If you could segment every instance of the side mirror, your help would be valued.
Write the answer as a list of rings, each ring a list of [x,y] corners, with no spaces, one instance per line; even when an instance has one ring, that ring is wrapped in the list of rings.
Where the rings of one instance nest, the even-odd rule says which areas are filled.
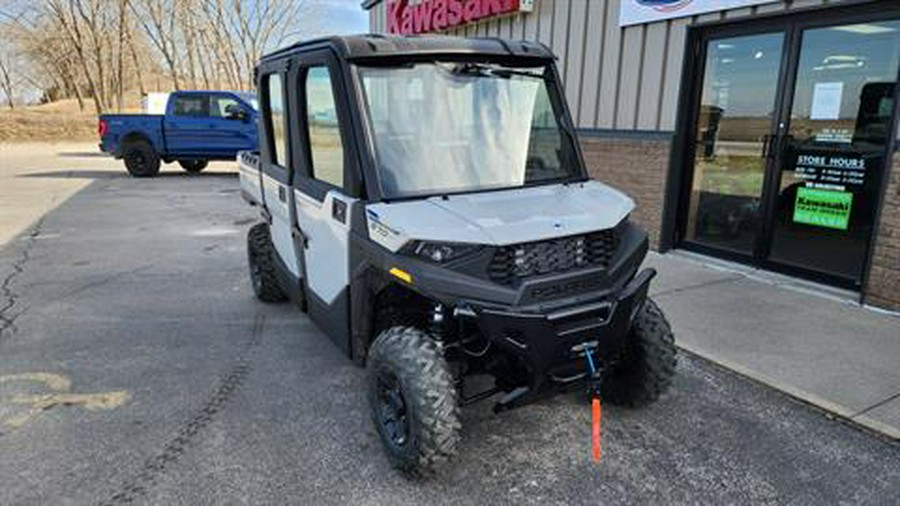
[[[241,107],[235,104],[231,104],[225,107],[226,118],[233,120],[247,121],[249,118],[248,112]]]

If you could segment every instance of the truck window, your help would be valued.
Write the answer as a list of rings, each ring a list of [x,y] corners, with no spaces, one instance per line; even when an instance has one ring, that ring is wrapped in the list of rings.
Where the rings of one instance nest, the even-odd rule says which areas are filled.
[[[285,129],[285,106],[283,88],[281,75],[277,74],[272,74],[266,77],[266,88],[267,92],[265,98],[270,116],[269,122],[272,141],[274,149],[272,163],[283,166],[287,166],[287,141]]]
[[[208,97],[205,95],[179,95],[174,98],[174,114],[178,116],[197,117],[205,117],[209,115],[208,110]]]
[[[342,189],[344,177],[343,150],[333,93],[332,84],[328,67],[310,67],[306,77],[306,89],[307,118],[312,168],[312,177]]]
[[[237,108],[239,109],[243,107],[237,99],[226,95],[216,95],[211,97],[210,116],[218,118],[230,118],[229,110],[233,108]]]

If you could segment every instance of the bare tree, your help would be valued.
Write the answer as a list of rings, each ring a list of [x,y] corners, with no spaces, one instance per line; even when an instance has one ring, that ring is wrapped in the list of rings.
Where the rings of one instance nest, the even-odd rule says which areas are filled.
[[[73,97],[82,108],[89,99],[98,113],[125,107],[127,94],[134,89],[144,95],[149,83],[156,82],[156,89],[189,87],[199,88],[226,87],[234,89],[252,88],[252,68],[263,54],[300,37],[315,19],[315,8],[326,0],[42,0],[23,2],[0,0],[0,22],[3,26],[3,43],[21,59],[13,61],[6,52],[0,64],[0,89],[9,107],[13,96],[22,94],[17,85],[32,88],[48,100]]]
[[[45,0],[48,10],[58,23],[60,27],[68,38],[77,57],[81,72],[87,82],[90,94],[93,99],[97,114],[103,113],[106,109],[101,89],[98,85],[94,67],[91,63],[87,38],[83,32],[83,28],[78,15],[78,8],[76,4],[80,4],[80,0],[70,0],[66,3],[62,0]]]
[[[11,110],[15,108],[15,95],[16,91],[12,76],[10,57],[5,51],[0,54],[0,89],[3,93],[7,102],[8,106]]]
[[[177,17],[186,13],[182,7],[184,0],[130,0],[129,5],[153,45],[163,58],[176,90],[180,89],[179,70],[180,61],[176,38],[178,34]]]
[[[252,69],[264,52],[277,48],[291,39],[299,37],[309,25],[307,20],[316,18],[313,14],[318,4],[310,0],[201,0],[207,28],[206,33],[211,34],[215,55],[225,59],[232,82],[243,88],[252,88]]]
[[[62,34],[57,24],[43,14],[43,11],[31,7],[15,10],[0,10],[0,19],[4,20],[3,30],[5,43],[16,48],[26,63],[16,70],[37,93],[51,99],[75,96],[81,109],[84,108],[82,85],[68,38]]]
[[[126,42],[128,46],[128,50],[131,56],[134,70],[141,95],[145,95],[146,93],[144,82],[144,67],[143,63],[138,55],[137,46],[135,41],[134,28],[129,19],[123,17],[123,22],[125,22],[125,32]],[[122,0],[121,5],[123,9],[128,9],[129,4],[129,0]]]

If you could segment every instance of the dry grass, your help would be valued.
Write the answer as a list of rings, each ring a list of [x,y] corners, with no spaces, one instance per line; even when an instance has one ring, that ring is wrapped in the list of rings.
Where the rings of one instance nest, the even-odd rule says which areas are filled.
[[[63,100],[56,102],[34,106],[18,107],[14,110],[4,109],[0,110],[0,142],[7,143],[11,142],[62,141],[97,141],[97,116],[94,111],[92,103],[86,102],[84,111],[80,110],[75,100]],[[126,112],[140,112],[139,97],[130,98]]]
[[[97,118],[90,110],[80,111],[76,102],[67,100],[38,106],[20,107],[12,111],[7,109],[0,113],[0,142],[45,141],[78,140],[93,140],[97,138],[96,130]]]

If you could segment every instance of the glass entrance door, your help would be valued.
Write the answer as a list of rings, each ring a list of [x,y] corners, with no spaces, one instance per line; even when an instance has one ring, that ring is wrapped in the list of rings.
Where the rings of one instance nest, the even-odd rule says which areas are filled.
[[[843,23],[836,23],[823,12],[744,25],[712,27],[699,33],[694,50],[702,59],[694,63],[695,82],[687,122],[690,134],[685,158],[689,183],[682,187],[678,232],[679,246],[849,287],[860,288],[874,230],[891,139],[900,66],[900,8],[895,6],[882,13],[868,6],[863,12],[842,17]]]
[[[894,105],[893,99],[900,66],[900,19],[833,26],[802,31],[795,83],[792,90],[788,131],[779,154],[778,192],[774,206],[770,261],[815,271],[859,285],[876,216],[876,209],[884,171]]]
[[[687,212],[685,238],[694,243],[743,255],[752,255],[759,238],[762,195],[768,160],[766,150],[773,131],[777,108],[778,86],[785,36],[784,31],[746,36],[713,39],[706,42],[706,61],[702,79],[693,150],[693,176]]]

